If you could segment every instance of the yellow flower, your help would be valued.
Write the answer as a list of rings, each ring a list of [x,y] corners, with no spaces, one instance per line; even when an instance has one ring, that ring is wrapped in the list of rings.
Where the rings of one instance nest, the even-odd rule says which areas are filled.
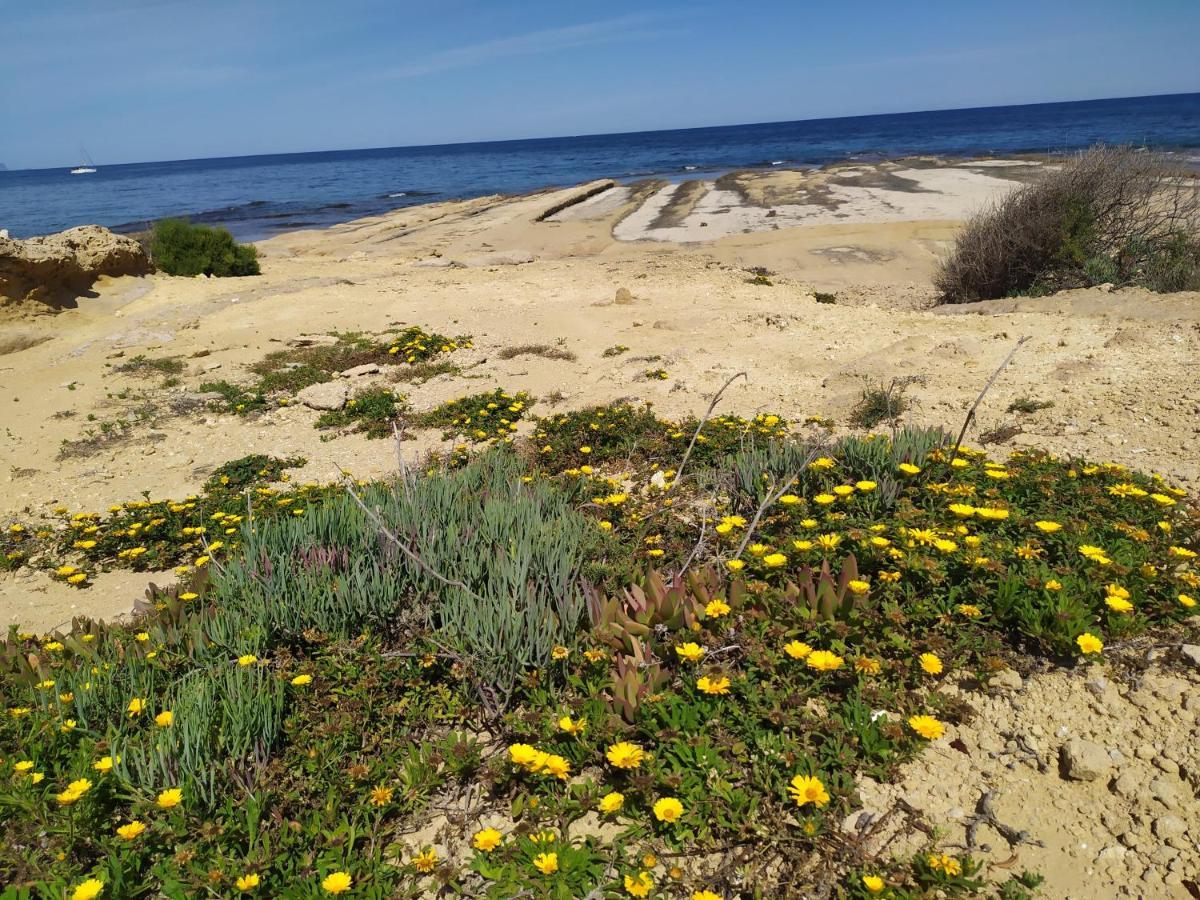
[[[828,505],[834,503],[837,498],[833,495],[825,493],[821,493],[813,497],[814,502],[820,505]]]
[[[235,882],[236,889],[241,892],[252,892],[260,883],[260,876],[255,873],[248,873],[239,877]]]
[[[565,781],[570,775],[570,763],[564,758],[558,755],[546,755],[544,759],[540,760],[541,764],[539,768],[541,773],[555,777]]]
[[[982,518],[995,521],[999,521],[1006,520],[1009,515],[1009,510],[1001,508],[980,507],[976,509],[976,515]]]
[[[34,762],[30,760],[21,760],[14,763],[14,769],[18,772],[25,772],[30,770],[34,767]]]
[[[840,535],[832,533],[818,535],[816,542],[818,546],[825,550],[833,550],[840,544],[842,539]]]
[[[717,894],[711,891],[705,890],[699,890],[692,893],[690,900],[722,900],[722,898]]]
[[[1055,579],[1045,581],[1044,588],[1049,591],[1058,591],[1062,589],[1062,583]]]
[[[586,723],[584,719],[573,720],[569,715],[564,715],[558,719],[557,723],[560,730],[568,734],[575,735],[582,734],[585,729]]]
[[[730,678],[723,676],[712,678],[705,676],[701,676],[696,683],[699,690],[706,694],[713,695],[721,695],[728,694],[730,685]]]
[[[130,717],[136,717],[144,710],[146,702],[144,698],[134,698],[128,705],[127,710]]]
[[[1034,523],[1035,527],[1045,533],[1053,533],[1061,530],[1062,525],[1056,522],[1044,520],[1039,520]]]
[[[558,863],[557,854],[553,852],[543,853],[536,856],[533,861],[533,865],[543,874],[548,875],[553,874],[558,871]]]
[[[295,686],[304,686],[310,684],[313,680],[310,674],[305,673],[298,675],[291,679],[290,683]]]
[[[913,715],[908,720],[908,724],[911,729],[923,738],[930,740],[939,739],[944,733],[944,723],[931,716],[925,715]]]
[[[607,747],[606,758],[615,767],[625,769],[638,769],[645,756],[643,749],[636,744],[622,741]]]
[[[970,604],[959,604],[956,609],[960,614],[969,618],[977,618],[982,616],[982,610],[977,606]]]
[[[738,559],[730,559],[732,560],[727,560],[725,564],[728,569],[733,572],[741,571],[745,566],[745,561]]]
[[[127,841],[132,841],[140,835],[146,830],[146,825],[139,820],[133,820],[128,823],[117,828],[116,832],[118,836]]]
[[[1195,598],[1181,592],[1178,596],[1178,602],[1186,608],[1194,608],[1197,602]]]
[[[1196,559],[1197,553],[1186,548],[1174,545],[1169,548],[1168,554],[1183,559]]]
[[[568,648],[560,645],[557,645],[552,648],[551,655],[552,659],[558,661],[564,660],[568,657],[570,652]]]
[[[1099,654],[1103,649],[1103,643],[1099,638],[1089,632],[1085,632],[1077,637],[1076,641],[1081,653],[1085,655],[1092,654]]]
[[[705,613],[708,618],[718,618],[728,614],[731,610],[730,606],[722,600],[718,598],[710,601],[705,608]]]
[[[1132,603],[1120,595],[1112,594],[1107,594],[1105,600],[1106,604],[1110,610],[1120,614],[1126,614],[1132,612],[1134,608]]]
[[[106,773],[111,771],[115,764],[120,762],[120,756],[115,759],[111,756],[104,756],[92,765],[94,769],[102,773]]]
[[[843,658],[829,651],[823,650],[815,650],[806,656],[806,664],[808,667],[818,671],[833,671],[841,667],[844,662]]]
[[[869,582],[861,579],[853,579],[847,582],[847,587],[852,594],[857,595],[862,595],[867,593],[870,588]]]
[[[901,463],[898,467],[900,472],[906,475],[912,476],[920,473],[921,469],[919,467],[909,463]]]
[[[528,768],[533,766],[538,760],[540,752],[530,745],[522,743],[518,743],[509,746],[510,761],[515,765]]]
[[[370,792],[369,802],[372,806],[381,807],[391,802],[393,795],[393,788],[381,785],[373,788]]]
[[[867,675],[876,675],[881,673],[882,669],[882,665],[881,661],[870,657],[861,656],[856,658],[855,663],[855,669],[860,673]]]
[[[618,792],[609,792],[599,801],[599,809],[606,814],[611,814],[617,812],[622,808],[625,800],[624,795]]]
[[[806,643],[794,639],[784,646],[784,652],[790,657],[794,659],[800,659],[804,658],[813,652],[813,648]]]
[[[253,665],[258,661],[258,657],[253,654],[244,654],[238,658],[237,663],[240,667],[247,667]]]
[[[943,672],[943,664],[939,657],[933,653],[928,652],[920,655],[918,660],[923,671],[931,675],[937,675]]]
[[[809,464],[809,468],[816,469],[832,469],[836,464],[834,459],[827,457],[820,457]]]
[[[170,809],[180,805],[183,799],[181,789],[175,788],[163,790],[156,799],[157,805],[161,808]]]
[[[688,642],[677,646],[675,649],[678,656],[682,659],[688,662],[697,662],[707,653],[705,648],[693,642]]]
[[[862,492],[871,492],[877,487],[877,483],[875,481],[867,480],[864,480],[855,482],[855,487]]]
[[[486,828],[475,833],[472,842],[474,847],[478,850],[489,853],[502,843],[503,839],[502,833],[493,828]]]
[[[869,893],[876,894],[881,893],[885,887],[885,882],[880,876],[872,875],[865,875],[861,877],[864,886]]]
[[[88,879],[77,885],[71,895],[71,900],[96,900],[102,893],[104,889],[104,883],[96,878]]]
[[[797,805],[801,807],[811,803],[818,808],[822,807],[829,802],[830,796],[821,780],[814,776],[807,776],[798,774],[793,777],[788,788],[788,792]]]
[[[801,503],[801,498],[793,494],[785,494],[779,497],[779,502],[784,505],[795,505]]]
[[[160,727],[169,727],[173,725],[173,712],[169,710],[164,710],[155,716],[155,723]]]
[[[349,890],[352,884],[352,878],[347,872],[339,871],[328,875],[322,880],[321,885],[324,891],[331,894],[340,894]]]
[[[682,803],[677,799],[673,797],[664,797],[656,801],[652,807],[655,818],[663,822],[672,823],[678,820],[682,815],[684,811]]]
[[[435,849],[429,848],[414,857],[411,864],[416,871],[425,874],[432,872],[437,866],[439,859]]]
[[[789,560],[783,553],[772,553],[763,557],[763,563],[767,566],[772,568],[785,566]]]
[[[976,511],[975,507],[966,504],[958,503],[954,503],[948,507],[951,512],[957,516],[964,518],[970,517],[974,515]]]
[[[627,893],[631,896],[641,898],[647,897],[654,886],[654,882],[653,877],[650,872],[644,871],[640,871],[637,876],[624,875],[624,885]]]

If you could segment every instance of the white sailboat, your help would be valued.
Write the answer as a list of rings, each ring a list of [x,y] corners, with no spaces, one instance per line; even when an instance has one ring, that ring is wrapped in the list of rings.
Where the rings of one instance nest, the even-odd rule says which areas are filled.
[[[80,150],[83,161],[83,164],[70,170],[70,174],[75,175],[91,174],[96,172],[97,170],[93,161],[88,154],[84,147],[80,144]]]

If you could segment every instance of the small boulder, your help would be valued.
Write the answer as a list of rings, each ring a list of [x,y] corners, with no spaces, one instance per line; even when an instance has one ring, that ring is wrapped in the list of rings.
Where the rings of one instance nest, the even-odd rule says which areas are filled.
[[[619,287],[616,291],[614,301],[615,305],[630,305],[635,302],[635,298],[631,292],[625,287]]]
[[[1013,691],[1020,690],[1023,686],[1023,680],[1017,672],[1011,669],[1004,669],[992,677],[988,683],[991,688],[1001,691]]]
[[[1190,664],[1193,668],[1200,668],[1200,645],[1190,644],[1183,644],[1180,648],[1180,652],[1184,660]]]
[[[1112,761],[1106,750],[1099,745],[1083,739],[1075,738],[1065,743],[1061,748],[1060,757],[1062,773],[1066,779],[1080,781],[1093,781],[1107,776],[1112,768]]]
[[[298,392],[296,399],[305,406],[315,410],[340,410],[345,406],[349,396],[349,386],[342,382],[333,381],[311,385]]]
[[[1183,836],[1187,830],[1186,823],[1177,816],[1168,814],[1157,817],[1153,822],[1152,826],[1155,836],[1164,841]]]

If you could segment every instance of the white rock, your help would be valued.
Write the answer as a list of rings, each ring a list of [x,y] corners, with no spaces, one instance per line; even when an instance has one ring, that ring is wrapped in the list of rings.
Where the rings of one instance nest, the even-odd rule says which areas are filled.
[[[319,410],[338,410],[344,408],[349,396],[349,386],[342,382],[327,382],[311,385],[301,390],[296,397],[299,402],[312,409]]]
[[[341,377],[346,378],[375,374],[379,373],[380,369],[379,364],[367,363],[343,371],[339,373]]]
[[[1112,761],[1104,748],[1092,742],[1077,738],[1066,742],[1061,749],[1061,759],[1064,775],[1067,779],[1081,781],[1093,781],[1107,776],[1112,768]]]

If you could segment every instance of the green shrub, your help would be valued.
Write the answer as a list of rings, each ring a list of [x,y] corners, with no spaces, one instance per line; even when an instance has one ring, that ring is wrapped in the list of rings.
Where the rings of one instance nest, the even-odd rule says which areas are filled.
[[[1041,296],[1058,290],[1107,283],[1140,285],[1156,291],[1176,291],[1200,286],[1200,182],[1165,156],[1123,148],[1095,147],[1046,172],[1040,180],[1014,190],[970,220],[957,237],[952,253],[941,265],[934,279],[943,303],[957,303],[1019,295]]]
[[[156,222],[150,243],[150,252],[157,270],[170,275],[187,276],[205,275],[221,277],[259,275],[260,269],[255,246],[237,244],[230,233],[224,229],[193,225],[181,219],[167,219]]]
[[[366,434],[370,438],[378,439],[392,436],[392,424],[408,406],[404,397],[382,387],[373,387],[361,391],[348,401],[343,409],[324,412],[317,420],[316,427],[322,429],[345,428]]]

